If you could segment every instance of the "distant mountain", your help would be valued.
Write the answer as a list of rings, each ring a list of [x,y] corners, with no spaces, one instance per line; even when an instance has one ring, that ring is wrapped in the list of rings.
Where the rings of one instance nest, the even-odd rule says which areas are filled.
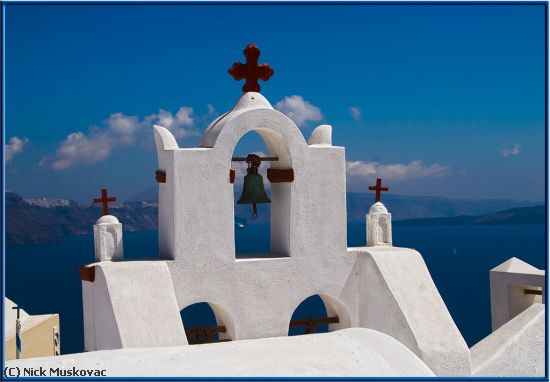
[[[154,185],[156,186],[154,186],[135,195],[127,200],[125,201],[128,202],[142,202],[140,201],[149,202],[158,202],[158,186]]]
[[[101,215],[100,206],[80,205],[72,200],[67,203],[56,200],[38,199],[27,201],[18,194],[13,192],[5,192],[5,223],[6,244],[10,245],[17,244],[37,244],[61,241],[65,237],[91,233],[93,225]],[[144,231],[157,229],[157,207],[146,203],[132,203],[128,205],[111,207],[112,212],[124,225],[124,231]]]
[[[57,242],[68,236],[92,233],[93,225],[101,215],[100,206],[84,205],[65,199],[26,199],[14,192],[5,192],[6,245]],[[464,221],[468,222],[475,221],[483,215],[492,214],[499,210],[503,212],[495,218],[485,217],[496,224],[523,224],[521,219],[533,219],[527,212],[524,218],[519,211],[507,220],[505,218],[510,212],[504,210],[519,207],[531,207],[535,203],[509,200],[484,200],[450,199],[435,197],[392,195],[384,195],[384,203],[391,213],[394,221],[410,219],[408,224],[437,224],[437,220],[424,221],[425,218],[455,217],[456,222]],[[120,205],[110,207],[113,214],[122,222],[125,231],[143,231],[156,230],[158,226],[157,201],[157,186],[139,194]],[[373,195],[362,193],[347,193],[348,221],[365,221],[365,215],[373,202]],[[235,224],[238,229],[253,221],[251,205],[235,205]],[[269,204],[259,204],[258,208],[259,216],[255,223],[269,223]],[[441,224],[460,224],[449,221],[441,220]],[[459,223],[463,224],[483,224],[481,223]]]
[[[382,196],[382,201],[392,215],[392,220],[399,220],[425,218],[446,217],[451,217],[463,215],[476,216],[518,207],[534,206],[540,204],[535,202],[500,199],[453,199],[440,197],[426,196],[410,196],[402,195],[388,194]],[[368,210],[373,203],[374,195],[371,193],[347,193],[347,200],[348,220],[353,221],[363,221]]]
[[[545,205],[538,205],[540,206],[514,208],[494,213],[477,216],[468,216],[464,215],[452,217],[431,218],[423,219],[412,219],[396,221],[392,224],[403,226],[414,225],[414,226],[443,225],[500,225],[513,224],[517,225],[530,224],[545,224]]]
[[[387,194],[382,196],[382,201],[391,213],[394,220],[414,219],[419,218],[450,217],[462,215],[476,216],[518,207],[534,206],[541,203],[503,199],[456,199],[428,196],[414,196]],[[347,192],[347,209],[348,221],[363,221],[368,210],[374,201],[374,193],[361,193]],[[141,201],[158,202],[158,187],[154,186],[127,200],[131,202]],[[250,218],[250,206],[236,205],[236,216],[246,220]],[[268,214],[268,205],[259,205],[259,219],[265,219]]]

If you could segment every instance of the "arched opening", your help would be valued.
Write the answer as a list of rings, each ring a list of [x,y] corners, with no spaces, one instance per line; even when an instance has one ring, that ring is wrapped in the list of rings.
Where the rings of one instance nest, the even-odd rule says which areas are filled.
[[[180,314],[184,327],[187,339],[190,345],[231,341],[234,336],[234,327],[227,311],[218,304],[211,302],[200,302],[188,306],[181,310]]]
[[[270,253],[270,235],[271,207],[270,203],[260,203],[257,205],[258,211],[257,219],[252,217],[252,205],[248,204],[238,204],[237,202],[243,193],[244,179],[247,174],[247,163],[242,161],[238,162],[234,161],[231,167],[235,171],[234,192],[235,232],[235,249],[237,254],[245,257],[250,254],[256,257],[256,254]],[[253,131],[244,135],[236,145],[232,156],[243,158],[252,153],[264,157],[270,156],[263,140],[260,135]],[[269,163],[262,162],[260,166],[258,173],[262,176],[264,188],[269,199],[270,199],[271,189],[266,173]]]
[[[234,172],[233,191],[234,199],[235,237],[235,251],[237,259],[287,257],[289,253],[289,240],[290,182],[270,182],[267,175],[268,169],[291,169],[290,151],[279,133],[265,128],[259,128],[243,135],[236,144],[232,158],[246,158],[248,154],[254,154],[263,159],[270,158],[278,158],[278,160],[262,160],[258,170],[261,180],[255,177],[255,183],[250,182],[251,178],[245,183],[248,165],[245,161],[232,160],[231,167]],[[238,204],[239,200],[249,202],[256,199],[243,197],[250,194],[244,190],[262,190],[262,182],[265,195],[270,201],[269,203],[257,203],[257,217],[253,216],[253,204]]]
[[[379,227],[378,234],[379,235],[378,239],[378,243],[388,244],[392,244],[390,242],[390,225],[386,217],[380,217],[378,223]]]
[[[290,322],[288,335],[291,336],[307,334],[322,333],[333,331],[351,326],[350,316],[346,306],[340,299],[328,294],[317,294],[309,297],[302,301],[293,312]]]

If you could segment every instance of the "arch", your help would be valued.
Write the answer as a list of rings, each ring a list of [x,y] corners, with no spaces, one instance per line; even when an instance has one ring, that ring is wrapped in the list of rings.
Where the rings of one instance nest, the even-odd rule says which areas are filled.
[[[293,164],[288,161],[295,147],[307,147],[306,142],[299,128],[289,117],[274,109],[264,96],[255,92],[244,93],[234,107],[227,113],[218,118],[209,125],[202,137],[200,147],[224,149],[229,155],[233,150],[238,140],[246,133],[253,130],[259,130],[266,143],[272,150],[280,155],[281,159],[279,164],[274,168],[284,168]],[[286,143],[290,149],[286,154],[279,143]],[[272,132],[278,132],[280,136],[273,135]]]
[[[303,136],[294,122],[285,115],[273,109],[257,109],[246,111],[235,116],[227,121],[223,129],[219,134],[215,142],[214,148],[224,150],[228,161],[238,141],[247,133],[251,131],[256,131],[263,139],[271,155],[279,157],[279,161],[271,163],[274,168],[290,168],[294,165],[293,158],[297,156],[297,153],[300,147],[306,147],[307,145]]]
[[[213,338],[216,340],[222,340],[229,341],[235,339],[235,326],[230,314],[221,304],[210,301],[206,302],[202,302],[198,302],[188,305],[180,311],[182,322],[188,338],[189,343],[191,344],[190,337],[186,330],[189,329],[199,327],[206,327],[225,326],[225,332],[214,333]]]
[[[331,294],[323,293],[309,296],[300,302],[293,311],[290,321],[297,320],[304,320],[308,315],[315,319],[325,317],[338,317],[338,323],[321,324],[315,332],[316,333],[338,330],[351,327],[351,317],[348,309],[346,305],[342,300]],[[293,335],[300,334],[292,330],[292,326],[289,324],[289,335]],[[322,307],[318,305],[322,303]]]
[[[299,152],[302,145],[306,148],[307,144],[295,123],[283,114],[270,108],[263,108],[259,109],[246,109],[242,111],[233,111],[216,123],[223,124],[214,134],[210,126],[202,140],[213,141],[214,148],[221,150],[226,162],[230,166],[232,155],[239,140],[246,134],[253,131],[257,132],[263,140],[271,156],[277,156],[279,160],[271,163],[270,167],[281,169],[289,168],[296,169],[297,164],[294,158],[300,157]],[[292,189],[292,183],[272,183],[271,189],[270,250],[270,257],[285,257],[290,255],[290,224]]]
[[[380,216],[378,221],[378,225],[379,227],[378,232],[377,243],[382,244],[391,244],[390,241],[390,235],[389,231],[390,229],[390,225],[387,218],[384,216]]]
[[[329,327],[329,331],[332,331],[351,327],[351,316],[348,308],[346,304],[339,298],[331,294],[324,293],[320,293],[319,295],[323,301],[326,307],[328,315],[337,315],[339,318],[339,324],[331,324]]]
[[[252,206],[249,204],[238,204],[238,201],[243,194],[245,185],[244,179],[247,175],[247,162],[232,162],[231,165],[235,175],[233,183],[233,188],[234,200],[233,206],[235,217],[235,256],[237,259],[248,258],[258,258],[266,256],[271,252],[270,238],[271,210],[273,203],[263,203],[257,204],[258,214],[257,218],[252,218]],[[263,156],[269,156],[268,149],[262,136],[255,131],[247,132],[238,142],[233,153],[233,157],[246,157],[248,154],[253,153]],[[267,169],[270,165],[270,162],[262,162],[257,173],[261,176],[265,192],[268,198],[271,199],[271,185],[267,177]]]

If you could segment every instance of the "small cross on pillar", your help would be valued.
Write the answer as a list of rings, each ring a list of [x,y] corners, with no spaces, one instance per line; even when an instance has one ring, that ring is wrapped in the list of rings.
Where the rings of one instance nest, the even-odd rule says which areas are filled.
[[[16,320],[16,359],[20,359],[21,357],[22,350],[21,329],[22,325],[20,319],[20,312],[23,308],[19,306],[15,306],[11,308],[17,311]]]
[[[244,64],[237,62],[228,70],[228,73],[236,80],[246,79],[246,84],[242,87],[243,92],[260,92],[261,88],[257,81],[260,80],[267,81],[274,73],[273,68],[269,65],[264,63],[259,66],[258,61],[260,54],[260,50],[254,44],[250,43],[244,50],[244,54],[246,58],[246,63]]]
[[[368,189],[376,191],[375,200],[375,202],[380,202],[381,198],[381,192],[385,192],[389,191],[389,188],[387,187],[382,187],[382,179],[377,177],[376,186],[369,186]]]
[[[16,318],[19,319],[20,319],[20,311],[24,309],[23,308],[19,306],[16,306],[12,307],[12,309],[17,311],[17,313]]]
[[[110,202],[114,202],[116,201],[116,197],[108,197],[107,194],[107,189],[103,189],[101,190],[102,196],[101,198],[94,198],[93,201],[95,203],[101,203],[102,205],[102,215],[109,215],[109,208],[108,203]]]

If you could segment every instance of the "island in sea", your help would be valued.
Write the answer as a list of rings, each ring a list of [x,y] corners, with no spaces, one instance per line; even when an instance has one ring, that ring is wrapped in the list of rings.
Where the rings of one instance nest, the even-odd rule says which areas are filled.
[[[387,195],[385,203],[392,212],[392,217],[396,225],[446,225],[469,224],[544,224],[544,206],[535,202],[500,199],[455,199],[425,196]],[[91,234],[92,227],[100,214],[100,207],[91,203],[80,203],[67,199],[27,198],[15,192],[5,192],[6,245],[59,243],[66,237]],[[155,231],[158,227],[156,187],[139,194],[122,203],[112,206],[113,213],[124,223],[124,230],[130,232]],[[348,223],[364,221],[372,196],[365,193],[357,193],[349,192],[347,196],[347,205]],[[259,219],[251,219],[249,207],[235,204],[236,229],[242,228],[249,224],[269,224],[269,204],[259,205]]]

